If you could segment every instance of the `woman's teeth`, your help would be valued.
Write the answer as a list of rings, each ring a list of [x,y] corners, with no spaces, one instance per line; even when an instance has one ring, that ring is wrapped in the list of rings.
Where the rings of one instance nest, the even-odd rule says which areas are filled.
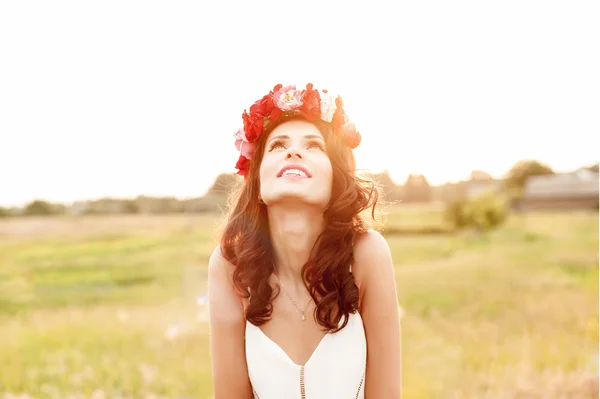
[[[308,177],[306,173],[303,171],[296,169],[287,169],[283,174],[283,176],[292,175],[294,175],[304,177]]]

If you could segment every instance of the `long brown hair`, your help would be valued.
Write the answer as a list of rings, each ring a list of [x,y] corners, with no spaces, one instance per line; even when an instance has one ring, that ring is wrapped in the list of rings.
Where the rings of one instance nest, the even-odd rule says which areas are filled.
[[[320,121],[312,122],[320,130],[324,137],[333,172],[331,200],[324,212],[325,226],[315,242],[311,255],[302,270],[303,282],[317,305],[314,314],[316,321],[328,330],[338,331],[347,325],[349,314],[358,311],[359,293],[349,269],[353,261],[353,245],[356,237],[371,228],[361,213],[371,207],[371,216],[375,219],[375,209],[380,193],[372,180],[358,176],[353,152],[329,124]],[[273,289],[269,283],[270,277],[274,270],[274,253],[269,234],[269,224],[266,206],[259,201],[260,187],[259,171],[263,156],[266,139],[271,131],[280,124],[295,118],[285,118],[261,134],[244,183],[234,196],[220,244],[222,255],[234,265],[233,282],[240,295],[246,298],[253,294],[246,311],[246,319],[255,325],[260,326],[268,321],[272,313]]]

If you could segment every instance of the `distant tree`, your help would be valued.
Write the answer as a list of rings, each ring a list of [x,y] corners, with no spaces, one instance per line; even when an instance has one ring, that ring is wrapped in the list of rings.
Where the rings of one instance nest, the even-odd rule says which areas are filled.
[[[40,200],[34,200],[26,205],[24,211],[25,215],[50,215],[58,213],[54,205],[46,201]]]
[[[241,181],[241,177],[235,173],[220,173],[216,178],[212,186],[208,189],[207,194],[219,194],[227,196],[236,185]]]
[[[0,207],[0,217],[7,217],[11,215],[10,210],[6,208],[2,207]]]
[[[427,180],[424,175],[416,174],[410,174],[407,179],[402,189],[402,197],[405,202],[425,202],[430,201],[431,197],[431,188]]]
[[[177,198],[173,197],[162,197],[153,199],[154,205],[154,213],[162,214],[175,213],[179,213],[183,211],[183,205]]]
[[[493,180],[493,177],[489,174],[483,171],[479,170],[473,170],[470,175],[470,180],[479,181],[486,181]]]
[[[400,200],[400,187],[394,182],[389,173],[390,172],[386,170],[380,173],[373,174],[372,178],[380,187],[386,201],[395,202]]]
[[[508,189],[517,191],[520,193],[524,186],[527,179],[533,176],[553,174],[553,170],[548,166],[536,160],[523,160],[518,162],[507,172],[505,182]]]
[[[65,204],[59,203],[53,203],[52,206],[53,214],[65,214],[67,211],[67,207]]]
[[[167,214],[184,212],[184,202],[175,197],[153,197],[141,195],[137,197],[130,203],[128,200],[120,202],[119,207],[120,212],[131,213],[154,214]]]
[[[440,200],[445,202],[449,202],[454,200],[466,198],[467,194],[467,182],[463,181],[459,182],[448,182],[441,185],[436,188],[437,194],[436,200]]]
[[[395,183],[392,179],[390,175],[388,170],[386,170],[380,173],[373,174],[373,179],[378,182],[380,186],[385,190],[383,191],[391,191],[396,184]]]
[[[140,212],[140,207],[138,203],[134,200],[129,199],[127,200],[123,200],[122,205],[122,209],[124,213],[132,214],[136,214]]]
[[[594,163],[596,164],[589,166],[591,167],[588,167],[589,170],[594,172],[599,173],[599,163]]]

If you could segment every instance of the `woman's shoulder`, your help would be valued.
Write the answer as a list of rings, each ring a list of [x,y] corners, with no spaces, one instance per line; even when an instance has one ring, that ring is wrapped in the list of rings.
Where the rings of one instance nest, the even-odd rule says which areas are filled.
[[[211,322],[218,323],[236,324],[245,322],[244,311],[244,303],[233,281],[233,273],[235,269],[234,265],[227,260],[222,253],[218,245],[213,251],[209,259],[208,266],[208,297],[210,318]]]
[[[375,230],[367,230],[356,237],[354,244],[354,256],[361,258],[369,257],[375,254],[383,252],[389,252],[389,246],[386,240],[381,233]]]
[[[208,274],[209,278],[224,282],[231,282],[234,280],[232,278],[235,267],[232,263],[228,261],[222,253],[220,246],[221,245],[217,245],[212,252],[209,258],[208,267]]]
[[[360,286],[368,283],[371,279],[383,274],[386,268],[389,268],[391,264],[391,253],[389,245],[383,235],[377,231],[373,230],[368,230],[357,237],[354,244],[353,251],[354,262],[352,266],[352,272]]]

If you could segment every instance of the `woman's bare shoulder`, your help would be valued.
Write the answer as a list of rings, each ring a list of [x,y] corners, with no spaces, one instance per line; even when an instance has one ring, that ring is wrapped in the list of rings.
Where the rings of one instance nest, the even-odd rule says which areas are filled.
[[[391,264],[391,253],[389,245],[381,233],[374,230],[368,230],[357,237],[355,241],[353,250],[354,260],[352,270],[359,285],[363,286],[386,270],[383,269],[389,268]]]
[[[208,266],[208,272],[209,276],[221,280],[225,280],[232,281],[233,271],[234,273],[235,266],[226,259],[223,255],[221,250],[220,245],[217,245],[211,254],[209,259]]]
[[[235,287],[233,280],[233,273],[236,267],[228,261],[222,254],[220,247],[216,247],[213,251],[210,257],[208,267],[208,295],[209,307],[211,315],[211,321],[229,323],[242,321],[244,308],[242,299]]]

